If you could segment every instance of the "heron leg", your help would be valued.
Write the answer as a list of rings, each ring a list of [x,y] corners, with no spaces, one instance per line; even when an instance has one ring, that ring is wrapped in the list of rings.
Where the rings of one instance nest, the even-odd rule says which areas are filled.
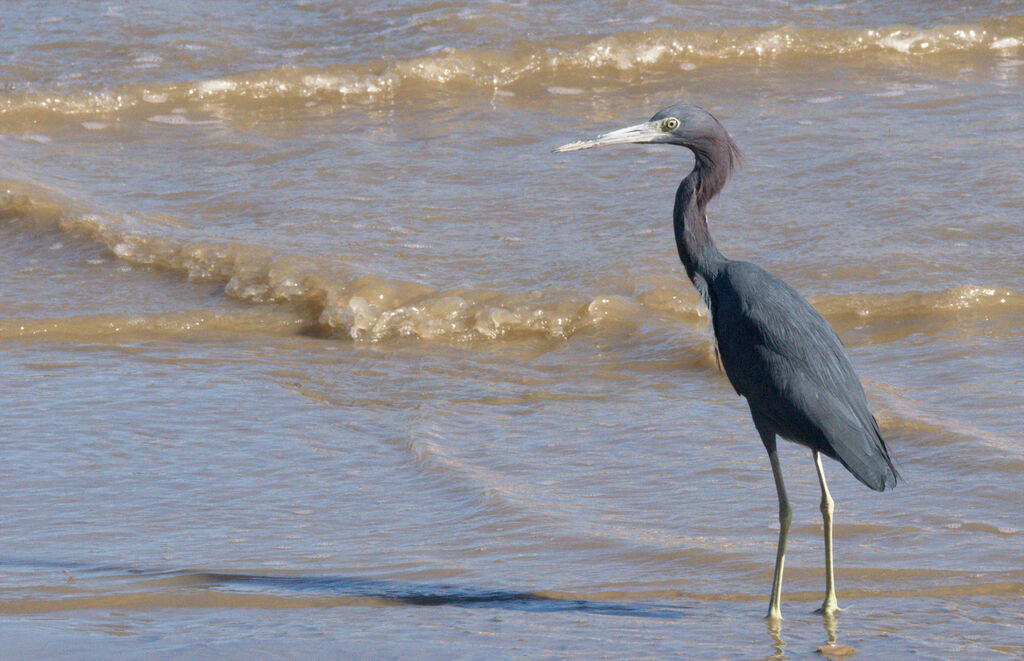
[[[779,504],[779,518],[780,526],[775,569],[767,619],[774,620],[781,620],[781,588],[788,534],[792,517],[792,513],[785,488],[782,474],[776,450],[772,448],[769,453],[770,460],[776,487]]]
[[[775,432],[765,421],[755,416],[754,421],[769,456],[778,497],[780,526],[772,588],[767,619],[775,621],[781,620],[781,589],[787,540],[792,516],[792,512],[789,502],[777,453]]]
[[[813,450],[813,456],[821,489],[822,495],[820,506],[823,520],[825,555],[826,585],[826,596],[820,610],[824,613],[831,614],[838,610],[838,606],[834,583],[833,546],[833,524],[834,502],[828,489],[819,452]]]

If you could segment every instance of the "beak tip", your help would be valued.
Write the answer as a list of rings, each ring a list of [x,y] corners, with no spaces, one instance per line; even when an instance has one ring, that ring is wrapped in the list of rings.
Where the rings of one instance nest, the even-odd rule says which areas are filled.
[[[561,153],[580,150],[594,146],[594,141],[590,140],[580,140],[557,147],[552,151],[555,153]]]
[[[631,143],[643,143],[662,142],[663,134],[654,122],[646,122],[600,135],[594,138],[580,140],[563,145],[554,149],[554,153],[560,153],[587,149],[600,146]]]

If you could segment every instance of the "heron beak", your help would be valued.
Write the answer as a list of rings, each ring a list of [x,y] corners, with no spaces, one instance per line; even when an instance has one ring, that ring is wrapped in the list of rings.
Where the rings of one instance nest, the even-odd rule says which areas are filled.
[[[647,143],[654,142],[665,135],[656,122],[646,122],[641,124],[624,128],[601,135],[589,140],[582,140],[562,145],[553,151],[557,153],[581,150],[601,146],[630,143]]]

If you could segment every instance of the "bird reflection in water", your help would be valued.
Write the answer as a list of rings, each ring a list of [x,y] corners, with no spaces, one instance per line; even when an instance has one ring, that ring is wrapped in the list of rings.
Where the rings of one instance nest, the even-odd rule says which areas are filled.
[[[836,661],[856,655],[856,651],[852,646],[837,643],[838,619],[833,611],[821,612],[826,638],[826,642],[817,647],[815,651],[820,657]],[[772,651],[767,658],[768,661],[782,661],[790,658],[786,653],[786,643],[783,638],[781,619],[773,619],[769,618],[765,620],[771,644]]]

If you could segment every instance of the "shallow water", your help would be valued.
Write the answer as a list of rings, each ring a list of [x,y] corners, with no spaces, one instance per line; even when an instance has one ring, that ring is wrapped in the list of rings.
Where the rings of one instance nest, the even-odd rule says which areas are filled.
[[[0,45],[0,420],[5,455],[0,467],[0,640],[10,655],[159,658],[348,655],[359,657],[808,658],[831,637],[868,657],[1017,658],[1024,653],[1024,435],[1024,259],[1024,13],[1012,3],[743,4],[729,1],[685,7],[661,2],[556,4],[396,3],[372,10],[336,3],[178,5],[41,3],[23,7]],[[774,556],[778,511],[769,466],[746,409],[716,365],[705,314],[676,257],[670,218],[674,189],[692,159],[677,147],[632,146],[556,156],[556,145],[639,121],[676,100],[699,103],[718,115],[744,151],[743,166],[710,211],[711,230],[725,255],[757,262],[795,285],[823,312],[846,343],[905,481],[887,494],[870,493],[832,461],[826,467],[837,506],[836,557],[841,612],[834,623],[812,613],[823,595],[818,489],[809,452],[787,443],[780,452],[794,509],[780,632],[763,623]]]

